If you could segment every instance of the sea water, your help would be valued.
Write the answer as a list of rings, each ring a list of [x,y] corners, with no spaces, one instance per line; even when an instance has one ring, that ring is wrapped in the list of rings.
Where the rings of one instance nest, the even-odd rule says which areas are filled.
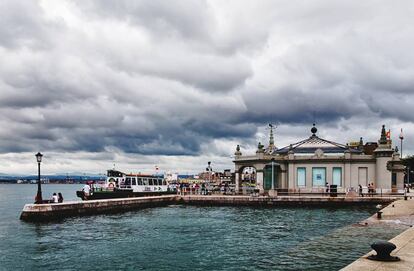
[[[126,213],[83,217],[69,218],[59,222],[35,224],[20,221],[19,216],[24,204],[33,202],[37,185],[0,185],[0,270],[198,270],[337,270],[345,266],[370,250],[370,244],[376,240],[383,239],[388,240],[405,229],[400,227],[382,225],[363,227],[354,224],[375,213],[375,206],[340,208],[263,208],[241,207],[200,207],[177,205],[144,209]],[[44,198],[50,198],[53,192],[62,192],[65,200],[76,200],[75,192],[82,185],[42,185]]]

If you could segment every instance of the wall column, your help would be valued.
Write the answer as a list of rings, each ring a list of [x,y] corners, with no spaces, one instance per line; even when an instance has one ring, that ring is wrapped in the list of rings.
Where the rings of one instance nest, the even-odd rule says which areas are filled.
[[[236,194],[238,194],[240,189],[240,174],[237,170],[235,173],[235,190]]]
[[[262,194],[264,193],[264,177],[263,170],[256,170],[256,188],[259,189],[259,193]]]
[[[288,188],[293,189],[297,188],[296,187],[295,182],[294,165],[292,162],[289,162],[288,167],[288,172],[287,176],[288,180]]]

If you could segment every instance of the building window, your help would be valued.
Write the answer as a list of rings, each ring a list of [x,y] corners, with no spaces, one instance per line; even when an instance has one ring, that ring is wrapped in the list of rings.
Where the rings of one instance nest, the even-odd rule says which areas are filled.
[[[322,167],[316,167],[312,168],[312,179],[313,185],[314,187],[319,186],[325,186],[326,180],[326,168]]]
[[[342,185],[342,168],[338,167],[334,167],[332,173],[332,184],[337,185],[339,187],[343,186]]]
[[[358,170],[358,184],[364,186],[368,185],[368,168],[366,167],[359,167]]]
[[[297,186],[306,186],[306,168],[302,167],[298,167],[300,168],[297,168]]]
[[[397,183],[397,174],[394,172],[393,171],[391,177],[392,187],[396,187]]]

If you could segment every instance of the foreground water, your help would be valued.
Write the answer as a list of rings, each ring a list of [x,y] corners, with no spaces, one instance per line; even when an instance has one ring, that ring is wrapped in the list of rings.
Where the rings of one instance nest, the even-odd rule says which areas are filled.
[[[378,239],[390,239],[404,229],[393,226],[360,227],[353,224],[366,218],[375,212],[375,207],[330,209],[326,208],[256,208],[173,206],[141,210],[127,213],[67,219],[59,223],[39,224],[26,223],[19,221],[19,215],[24,203],[32,203],[36,188],[36,185],[0,185],[0,270],[189,270],[337,270],[369,251],[369,244]],[[44,196],[50,197],[53,192],[62,192],[66,200],[74,200],[79,185],[44,185]]]

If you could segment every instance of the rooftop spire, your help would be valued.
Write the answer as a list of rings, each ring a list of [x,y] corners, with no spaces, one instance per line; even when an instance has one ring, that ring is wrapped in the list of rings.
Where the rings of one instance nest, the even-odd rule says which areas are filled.
[[[274,142],[273,129],[273,125],[271,124],[269,124],[270,130],[269,142],[269,146],[274,146]]]
[[[388,144],[387,143],[387,138],[386,134],[385,125],[382,125],[381,136],[379,142],[379,144],[384,145]]]

